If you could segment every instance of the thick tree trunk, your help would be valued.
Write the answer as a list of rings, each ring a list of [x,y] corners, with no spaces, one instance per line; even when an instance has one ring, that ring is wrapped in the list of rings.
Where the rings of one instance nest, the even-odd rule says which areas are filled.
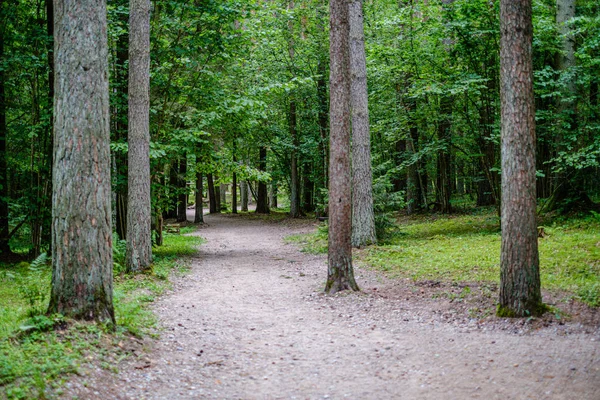
[[[536,215],[535,116],[533,87],[532,46],[532,37],[533,33],[531,0],[501,0],[501,119],[502,181],[501,222],[502,234],[501,257],[501,277],[498,315],[522,317],[540,315],[543,311],[540,284]]]
[[[352,246],[357,247],[362,247],[376,242],[375,222],[374,218],[372,184],[370,139],[368,101],[366,61],[364,38],[363,21],[363,4],[362,0],[349,1],[349,52],[351,85],[350,92],[352,116]]]
[[[55,151],[53,173],[53,271],[49,313],[58,313],[72,318],[98,321],[111,324],[115,323],[112,299],[112,253],[109,106],[106,3],[99,0],[82,0],[75,2],[55,0],[56,25],[55,52],[56,73],[55,84],[56,93],[54,107]]]
[[[359,290],[354,277],[352,262],[352,247],[351,243],[352,229],[352,220],[350,146],[350,88],[349,65],[349,28],[348,3],[344,0],[330,0],[330,155],[329,178],[329,208],[328,271],[325,292],[332,293],[348,289]]]
[[[201,172],[196,172],[196,180],[195,203],[195,214],[194,223],[204,223],[203,214],[203,176]]]
[[[7,138],[6,103],[6,96],[5,92],[6,80],[6,73],[4,68],[0,68],[0,257],[5,257],[11,253],[9,245],[9,230],[8,181],[7,158],[6,150]],[[0,60],[4,60],[4,41],[6,25],[0,26]],[[0,0],[0,16],[4,16],[6,5],[4,0]]]
[[[248,210],[248,185],[246,181],[241,181],[240,183],[240,187],[241,207],[241,211],[243,212],[247,212]]]
[[[266,183],[262,181],[258,183],[258,189],[257,200],[256,213],[269,214],[267,186]],[[266,171],[267,163],[267,148],[263,146],[259,147],[259,171]]]
[[[177,222],[187,222],[187,198],[188,194],[187,181],[187,158],[185,153],[179,161],[178,185],[178,189],[177,216]]]
[[[129,67],[129,106],[128,165],[127,248],[126,263],[128,272],[136,272],[149,269],[152,261],[150,172],[149,148],[150,144],[149,115],[150,101],[149,97],[150,83],[149,77],[150,69],[150,0],[130,0]]]
[[[209,199],[209,213],[213,214],[218,213],[217,208],[216,196],[214,182],[212,173],[208,173],[210,174],[207,174],[207,180]]]

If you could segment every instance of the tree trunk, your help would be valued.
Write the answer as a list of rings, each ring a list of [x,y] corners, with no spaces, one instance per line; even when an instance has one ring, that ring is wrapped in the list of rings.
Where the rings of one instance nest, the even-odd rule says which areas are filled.
[[[169,171],[169,188],[168,209],[166,213],[166,218],[177,218],[178,205],[177,207],[178,200],[177,189],[179,185],[178,176],[178,161],[174,161],[171,165]]]
[[[232,195],[231,194],[232,199],[231,201],[232,205],[232,213],[237,214],[237,176],[236,172],[233,172],[232,177],[232,191],[231,189]],[[234,137],[233,146],[233,161],[234,165],[237,165],[236,152],[236,140]]]
[[[241,181],[240,183],[240,187],[241,207],[241,211],[243,212],[247,212],[248,210],[248,185],[246,181]]]
[[[220,198],[220,211],[227,210],[227,195],[226,197],[228,185],[226,184],[221,183],[220,186],[219,190]]]
[[[6,152],[7,136],[6,105],[6,96],[5,92],[6,80],[6,73],[4,68],[0,68],[0,254],[3,258],[11,253],[9,245],[9,226],[8,183],[7,156]],[[4,41],[6,25],[0,26],[0,60],[4,60]],[[0,15],[6,13],[5,9],[6,5],[4,0],[0,0]]]
[[[258,184],[258,191],[257,198],[256,213],[269,214],[267,186],[265,182],[260,181]],[[265,172],[267,165],[267,148],[262,145],[259,149],[259,170]]]
[[[221,192],[221,186],[215,184],[214,187],[215,197],[216,211],[217,213],[221,213],[222,212],[221,199],[222,201]],[[218,181],[218,177],[215,177],[215,180]]]
[[[209,212],[210,214],[214,214],[218,212],[217,210],[217,206],[215,188],[213,179],[213,175],[214,174],[211,173],[207,174],[207,180],[209,199]]]
[[[350,88],[349,65],[349,28],[348,3],[343,0],[330,0],[330,155],[329,178],[329,214],[328,255],[328,275],[324,292],[332,294],[346,289],[359,290],[354,277],[352,262],[352,247],[351,243],[352,229],[352,220],[350,146]]]
[[[543,307],[540,288],[539,261],[537,237],[536,210],[535,132],[535,113],[533,88],[532,45],[532,37],[533,33],[531,0],[501,0],[501,118],[502,180],[501,221],[502,236],[501,255],[501,278],[498,314],[502,316],[534,316],[543,313]]]
[[[185,154],[179,160],[178,188],[177,216],[177,222],[187,222],[187,198],[188,194],[187,181],[187,158]]]
[[[422,187],[419,169],[419,162],[414,162],[407,167],[407,193],[406,197],[407,207],[407,214],[412,215],[421,210],[423,202]],[[417,153],[418,149],[419,138],[418,129],[414,121],[409,129],[410,136],[406,141],[406,147],[409,159],[413,155]],[[416,103],[412,102],[413,107],[412,108],[414,112],[416,108]]]
[[[451,104],[449,98],[443,97],[440,101],[440,114],[441,120],[438,125],[438,139],[441,143],[441,148],[437,154],[437,170],[436,195],[437,205],[436,210],[444,214],[448,214],[452,212],[450,200],[451,198],[451,168],[450,145],[451,138],[450,127],[451,127],[450,120]]]
[[[112,297],[113,266],[112,251],[110,157],[108,63],[106,2],[98,0],[83,0],[76,2],[55,1],[56,22],[55,55],[56,70],[55,85],[54,121],[55,145],[53,176],[53,264],[52,287],[48,312],[61,314],[72,318],[98,321],[115,325]]]
[[[363,4],[362,0],[349,1],[349,52],[351,85],[350,90],[352,117],[352,246],[357,247],[362,247],[376,242],[375,224],[373,204],[371,158],[369,120],[366,61],[363,24]]]
[[[292,140],[291,161],[290,165],[291,169],[290,190],[290,218],[297,218],[301,216],[300,203],[300,182],[298,170],[297,149],[299,144],[297,134],[297,125],[296,104],[294,99],[290,96],[289,113],[289,129]]]
[[[128,165],[127,248],[126,263],[128,272],[136,272],[149,269],[152,261],[151,220],[150,167],[149,148],[150,144],[149,115],[150,101],[149,97],[150,81],[149,77],[150,69],[150,0],[130,0],[129,67],[129,106]]]
[[[310,212],[314,211],[314,203],[313,199],[314,189],[314,182],[312,178],[312,171],[309,169],[313,166],[311,163],[307,163],[303,172],[302,176],[303,186],[302,184],[303,189],[302,194],[303,200],[300,208],[306,212]]]
[[[195,214],[194,223],[204,223],[203,214],[203,178],[202,173],[198,171],[196,174],[196,180],[195,203]]]
[[[277,183],[276,181],[272,181],[270,185],[269,196],[269,208],[271,209],[275,209],[278,207],[277,194],[278,194]]]

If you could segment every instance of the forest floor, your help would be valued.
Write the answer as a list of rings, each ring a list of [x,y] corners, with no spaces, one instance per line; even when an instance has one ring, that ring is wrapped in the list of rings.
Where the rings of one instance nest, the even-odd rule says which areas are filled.
[[[514,320],[493,317],[472,318],[456,298],[434,295],[441,288],[404,279],[389,279],[375,271],[355,266],[357,280],[363,291],[326,296],[322,292],[326,275],[326,256],[302,253],[296,245],[283,240],[290,235],[314,231],[315,223],[305,220],[275,221],[254,216],[206,216],[207,224],[194,233],[206,239],[186,276],[177,279],[172,290],[156,302],[154,308],[162,325],[159,339],[132,340],[122,344],[131,355],[118,364],[119,374],[100,367],[84,370],[65,384],[63,398],[102,399],[343,399],[600,399],[600,323],[596,317],[565,320],[552,316],[540,319]]]

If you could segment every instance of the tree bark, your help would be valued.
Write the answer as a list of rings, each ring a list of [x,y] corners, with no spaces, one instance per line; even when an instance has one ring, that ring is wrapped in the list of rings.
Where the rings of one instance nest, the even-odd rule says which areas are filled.
[[[501,118],[502,180],[501,221],[502,234],[501,257],[501,277],[498,314],[502,316],[513,316],[520,317],[536,315],[543,313],[540,283],[536,217],[535,116],[533,87],[532,44],[533,29],[531,0],[501,0]]]
[[[450,145],[451,138],[450,127],[450,118],[451,106],[449,98],[443,97],[440,101],[440,114],[441,119],[438,125],[438,140],[442,143],[442,147],[437,154],[437,172],[436,193],[437,205],[436,210],[444,214],[452,213],[452,209],[450,201],[451,197],[451,168]]]
[[[248,185],[246,181],[242,180],[240,183],[240,187],[241,207],[241,211],[243,212],[247,212],[248,210]]]
[[[352,116],[352,243],[353,247],[362,247],[376,242],[375,222],[373,204],[371,158],[369,120],[366,61],[363,22],[363,4],[362,0],[349,1],[349,52],[351,83],[350,93]]]
[[[209,199],[209,212],[210,214],[214,214],[218,212],[217,210],[216,197],[214,182],[212,173],[208,173],[210,174],[207,174],[207,180]]]
[[[328,275],[324,292],[332,294],[346,289],[359,290],[354,277],[352,262],[352,247],[351,243],[352,229],[351,176],[350,153],[350,89],[349,66],[349,28],[348,3],[344,0],[330,0],[330,154],[329,177],[329,223],[328,246]]]
[[[195,214],[194,223],[204,223],[203,214],[203,177],[202,173],[198,171],[196,174],[196,180],[195,203]]]
[[[149,153],[150,139],[149,123],[150,57],[150,0],[130,0],[129,65],[129,75],[128,148],[128,185],[127,244],[126,263],[128,272],[136,272],[148,269],[152,262],[150,169],[150,157]]]
[[[227,190],[228,185],[226,184],[221,183],[219,188],[220,200],[220,210],[222,211],[223,209],[227,210],[227,200],[226,196]]]
[[[106,2],[102,0],[82,0],[75,2],[55,0],[56,35],[55,40],[55,111],[54,132],[55,138],[53,176],[53,269],[51,294],[48,312],[61,314],[76,319],[94,320],[111,324],[115,324],[112,296],[113,264],[112,253],[109,106],[107,33]]]
[[[258,183],[257,204],[256,209],[256,213],[266,214],[270,213],[268,206],[268,201],[267,184],[261,181]],[[267,148],[262,145],[259,149],[259,170],[265,172],[267,165]]]
[[[187,185],[187,156],[184,154],[179,161],[179,170],[177,182],[178,182],[178,187],[179,195],[178,193],[177,212],[177,222],[187,222],[187,198],[188,194]]]

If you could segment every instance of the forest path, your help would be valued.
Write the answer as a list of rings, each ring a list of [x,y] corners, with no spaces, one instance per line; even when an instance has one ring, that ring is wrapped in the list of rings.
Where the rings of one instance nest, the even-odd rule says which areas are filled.
[[[315,228],[307,221],[286,221],[277,223],[243,217],[221,215],[206,217],[207,226],[196,233],[207,239],[193,263],[191,272],[177,283],[174,292],[160,299],[154,307],[165,330],[150,352],[148,367],[133,368],[135,359],[119,373],[90,388],[89,397],[137,399],[426,399],[600,399],[600,362],[598,333],[562,335],[550,327],[523,334],[443,320],[411,303],[411,292],[394,297],[382,295],[391,282],[358,267],[356,276],[364,292],[324,296],[322,290],[326,274],[326,257],[302,254],[294,244],[284,244],[283,237]]]

